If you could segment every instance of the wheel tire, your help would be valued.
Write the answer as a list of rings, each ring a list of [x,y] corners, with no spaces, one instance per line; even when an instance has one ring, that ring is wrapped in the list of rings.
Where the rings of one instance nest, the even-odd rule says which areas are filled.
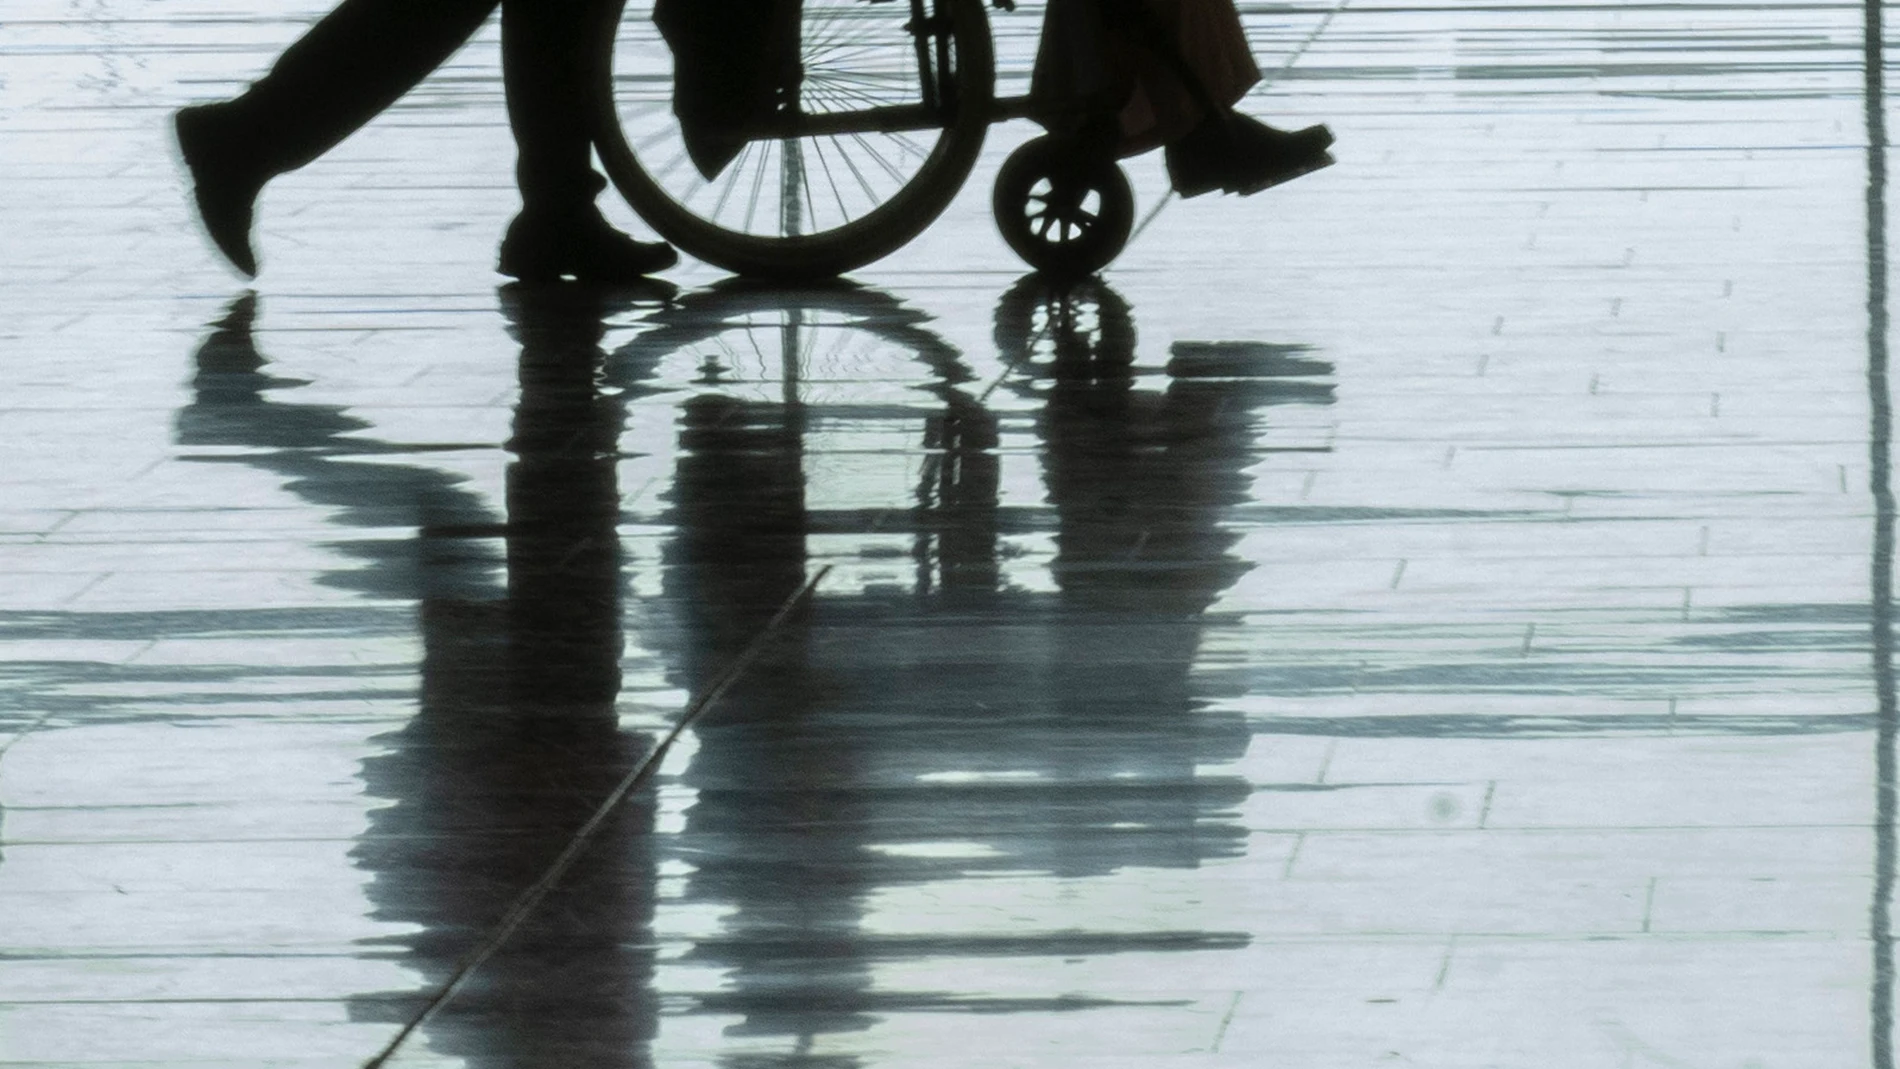
[[[602,106],[595,144],[609,179],[630,205],[657,233],[692,256],[739,274],[781,280],[818,280],[853,270],[894,252],[924,230],[945,209],[963,185],[981,151],[994,108],[994,58],[983,0],[941,0],[941,10],[950,18],[958,104],[955,117],[904,184],[867,211],[835,227],[808,234],[763,234],[725,226],[683,204],[650,174],[631,145],[614,98],[613,57],[603,64],[605,83],[596,90]],[[631,19],[652,5],[635,3]]]
[[[993,214],[1004,240],[1024,261],[1041,272],[1061,279],[1092,275],[1112,261],[1124,247],[1133,228],[1134,196],[1125,175],[1111,160],[1078,163],[1076,153],[1066,142],[1047,135],[1027,142],[1008,157],[999,171],[992,197]]]

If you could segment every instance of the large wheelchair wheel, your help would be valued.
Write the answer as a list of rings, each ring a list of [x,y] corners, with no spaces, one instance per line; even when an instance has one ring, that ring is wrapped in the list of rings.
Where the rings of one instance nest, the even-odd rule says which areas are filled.
[[[609,68],[611,101],[595,143],[616,189],[655,231],[694,257],[741,274],[787,279],[827,278],[893,253],[930,224],[958,193],[981,149],[992,112],[994,69],[988,24],[981,0],[918,0],[878,3],[847,0],[777,0],[800,17],[798,49],[780,105],[742,131],[744,147],[710,180],[692,162],[674,105],[674,54],[654,21],[655,0],[627,0],[614,37]]]

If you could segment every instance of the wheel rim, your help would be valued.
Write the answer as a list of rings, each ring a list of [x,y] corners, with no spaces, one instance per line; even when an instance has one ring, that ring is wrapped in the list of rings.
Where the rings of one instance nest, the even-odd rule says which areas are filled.
[[[1097,166],[1078,166],[1067,148],[1050,138],[1039,138],[1026,143],[1008,158],[999,174],[993,198],[994,215],[1005,240],[1022,258],[1037,269],[1058,274],[1088,274],[1108,264],[1125,244],[1132,226],[1133,197],[1123,173],[1110,161]]]
[[[653,20],[653,0],[628,0],[613,44],[610,115],[600,140],[601,156],[618,188],[655,229],[699,257],[743,272],[806,267],[840,271],[892,250],[927,225],[957,191],[977,155],[989,116],[991,64],[981,6],[968,0],[939,0],[955,21],[949,44],[930,52],[932,69],[947,60],[948,84],[959,105],[938,112],[947,124],[932,129],[795,131],[799,136],[751,138],[724,169],[709,180],[693,166],[673,106],[674,56]],[[853,112],[926,107],[915,38],[906,30],[907,6],[849,0],[803,0],[796,109],[803,119],[774,121],[850,125]]]
[[[1025,222],[1031,234],[1038,240],[1053,247],[1072,246],[1086,249],[1100,242],[1104,197],[1100,190],[1089,186],[1066,186],[1044,176],[1033,183],[1028,192],[1024,212]]]

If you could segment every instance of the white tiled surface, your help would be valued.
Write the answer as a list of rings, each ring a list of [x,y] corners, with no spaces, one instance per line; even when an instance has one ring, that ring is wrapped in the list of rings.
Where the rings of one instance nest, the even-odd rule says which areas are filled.
[[[1871,484],[1863,9],[1829,4],[1382,7],[1246,7],[1270,83],[1248,107],[1275,120],[1332,122],[1341,165],[1258,198],[1171,203],[1106,276],[1130,313],[1152,453],[1061,444],[1117,430],[1112,391],[1063,403],[995,335],[1019,271],[985,217],[988,175],[1024,130],[1000,128],[965,197],[915,245],[858,275],[880,310],[855,314],[792,293],[747,306],[714,294],[612,312],[600,349],[661,359],[607,358],[619,423],[620,725],[636,741],[669,723],[727,653],[717,628],[770,614],[718,591],[752,573],[752,549],[692,550],[699,525],[756,505],[743,478],[682,486],[701,449],[679,431],[708,354],[727,360],[732,396],[778,397],[777,328],[796,310],[834,360],[807,395],[838,407],[804,438],[809,567],[833,564],[805,633],[808,676],[756,682],[739,704],[766,724],[696,732],[515,955],[406,1049],[399,1065],[980,1066],[1890,1067],[1869,919],[1877,912],[1880,669],[1868,619],[1876,513]],[[507,793],[556,765],[428,723],[480,706],[482,657],[468,652],[511,602],[502,538],[418,539],[422,527],[502,522],[522,387],[489,264],[513,202],[492,29],[400,108],[264,198],[251,403],[202,390],[195,359],[237,290],[196,239],[163,131],[171,108],[235,91],[318,12],[312,7],[9,0],[0,43],[0,931],[0,1062],[23,1065],[353,1065],[371,1055],[546,857],[506,828],[547,814]],[[920,595],[907,518],[939,396],[927,353],[951,352],[996,423],[998,587],[960,606]],[[1268,342],[1327,366],[1301,401],[1203,382],[1200,402],[1162,372],[1179,343]],[[996,16],[1006,73],[1020,74],[1036,18]],[[594,798],[626,762],[600,756],[550,790]],[[1226,569],[1172,602],[1152,577],[1187,562]],[[1146,208],[1161,190],[1153,160],[1131,165]],[[689,265],[673,277],[696,292],[718,275]]]

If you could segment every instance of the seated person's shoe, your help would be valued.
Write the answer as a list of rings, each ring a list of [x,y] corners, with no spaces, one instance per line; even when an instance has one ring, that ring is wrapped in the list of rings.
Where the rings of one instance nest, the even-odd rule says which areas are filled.
[[[223,127],[225,104],[186,107],[174,115],[174,131],[180,153],[190,173],[195,201],[203,227],[221,253],[248,278],[257,274],[257,264],[250,240],[255,199],[272,174],[248,158],[246,148]]]
[[[674,265],[678,258],[673,248],[664,242],[640,242],[612,227],[592,204],[573,214],[525,210],[511,222],[500,248],[497,272],[527,282],[550,282],[567,276],[587,283],[629,283]]]
[[[1238,113],[1233,113],[1203,122],[1184,137],[1166,147],[1164,157],[1175,191],[1185,198],[1217,190],[1248,195],[1334,163],[1326,150],[1334,141],[1329,129],[1321,124],[1296,131],[1283,131]]]
[[[1328,149],[1335,140],[1327,126],[1315,125],[1296,131],[1283,131],[1238,114],[1233,129],[1239,151],[1229,179],[1222,187],[1228,192],[1249,195],[1323,168],[1335,162]]]
[[[1234,146],[1224,124],[1217,120],[1208,120],[1200,123],[1186,135],[1164,146],[1164,159],[1167,172],[1175,192],[1185,199],[1221,189],[1226,181],[1234,153]]]

